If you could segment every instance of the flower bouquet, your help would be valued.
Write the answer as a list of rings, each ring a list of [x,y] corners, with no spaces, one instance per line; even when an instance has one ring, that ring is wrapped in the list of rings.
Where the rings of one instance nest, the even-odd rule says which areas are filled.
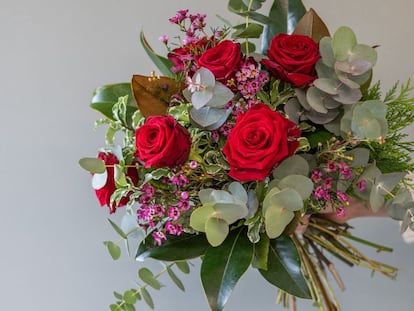
[[[170,20],[183,34],[172,42],[165,35],[160,38],[167,48],[166,56],[157,55],[141,32],[141,44],[160,72],[148,76],[134,75],[131,82],[104,86],[96,89],[90,106],[104,115],[95,125],[107,125],[106,144],[97,157],[80,159],[80,165],[92,174],[92,184],[100,204],[108,207],[110,213],[125,212],[120,225],[108,220],[120,237],[117,242],[104,242],[114,260],[121,255],[120,242],[124,241],[128,252],[140,261],[150,258],[160,261],[164,269],[159,273],[144,267],[138,271],[143,285],[115,294],[116,302],[110,306],[110,310],[135,310],[136,300],[143,300],[153,309],[150,289],[161,289],[159,277],[165,272],[181,290],[185,288],[176,271],[189,272],[189,260],[201,258],[200,278],[211,310],[222,310],[237,282],[250,267],[257,270],[267,282],[279,288],[278,300],[294,309],[296,297],[312,299],[319,310],[341,310],[326,277],[329,272],[343,289],[341,279],[329,257],[333,256],[349,265],[360,265],[393,278],[398,269],[366,257],[354,244],[361,243],[385,252],[392,249],[354,236],[345,220],[360,214],[386,214],[402,223],[401,232],[414,227],[414,206],[409,189],[411,185],[406,175],[414,168],[410,158],[414,143],[405,141],[403,129],[414,121],[414,99],[409,96],[412,89],[410,83],[397,84],[382,97],[379,82],[372,83],[372,72],[377,59],[376,47],[359,43],[350,27],[341,27],[332,34],[315,11],[306,9],[300,0],[274,0],[267,15],[260,10],[265,0],[229,0],[228,9],[242,17],[243,22],[235,26],[224,20],[222,27],[206,31],[205,15],[180,10]]]

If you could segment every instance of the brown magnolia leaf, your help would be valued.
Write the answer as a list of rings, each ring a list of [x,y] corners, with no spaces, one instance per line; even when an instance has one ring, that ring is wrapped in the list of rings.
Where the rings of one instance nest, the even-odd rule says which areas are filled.
[[[171,78],[162,76],[161,77],[149,76],[133,75],[132,80],[132,88],[134,97],[139,109],[144,117],[159,115],[167,115],[171,97],[172,95],[180,93],[182,89],[180,83]]]
[[[330,36],[329,30],[326,25],[315,11],[311,8],[301,19],[296,26],[295,30],[294,30],[293,34],[301,35],[305,35],[311,37],[314,41],[318,43],[322,38],[326,36]]]

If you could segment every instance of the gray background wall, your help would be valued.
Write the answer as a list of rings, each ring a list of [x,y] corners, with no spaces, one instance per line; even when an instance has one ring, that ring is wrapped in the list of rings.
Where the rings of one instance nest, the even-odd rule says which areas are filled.
[[[89,176],[77,166],[79,157],[94,155],[103,143],[103,131],[92,132],[93,122],[99,116],[87,107],[93,90],[98,85],[127,81],[133,73],[147,74],[154,68],[138,43],[138,32],[143,26],[149,40],[160,53],[165,52],[156,39],[164,33],[174,34],[167,20],[177,9],[190,8],[192,12],[208,13],[210,25],[217,25],[216,13],[228,18],[233,18],[226,10],[227,1],[151,0],[0,0],[0,105],[1,109],[0,178],[1,209],[0,224],[0,310],[68,311],[77,310],[99,311],[108,310],[113,290],[121,291],[134,285],[138,266],[133,260],[124,257],[118,262],[113,262],[102,245],[102,240],[117,239],[106,220],[108,211],[99,207],[91,188]],[[332,31],[345,23],[356,31],[361,42],[381,45],[374,78],[382,80],[385,90],[397,79],[405,80],[414,74],[413,50],[414,2],[406,0],[383,1],[371,0],[355,1],[309,0],[305,3],[317,10]],[[401,268],[397,281],[391,281],[380,275],[370,276],[370,271],[358,268],[352,269],[338,265],[348,289],[337,295],[345,310],[374,310],[383,311],[398,307],[402,310],[411,310],[414,299],[412,295],[414,247],[403,244],[398,232],[398,225],[389,219],[364,219],[351,222],[358,228],[355,232],[364,238],[393,246],[396,251],[392,254],[369,254]],[[228,306],[228,310],[283,310],[274,304],[276,291],[261,280],[256,273],[250,272],[242,279]],[[158,310],[208,310],[198,279],[197,261],[193,275],[184,278],[188,294],[183,294],[169,282],[164,282],[169,286],[155,295]],[[306,302],[300,310],[313,310]],[[142,304],[139,310],[148,310]]]

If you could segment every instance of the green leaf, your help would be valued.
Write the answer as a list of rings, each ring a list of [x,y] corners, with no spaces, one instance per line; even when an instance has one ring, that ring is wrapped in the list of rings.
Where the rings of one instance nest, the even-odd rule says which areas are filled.
[[[136,309],[134,305],[132,304],[124,304],[123,306],[125,310],[126,311],[136,311]]]
[[[314,186],[313,182],[308,177],[301,175],[291,175],[284,177],[278,184],[278,188],[282,189],[289,188],[296,190],[301,196],[302,200],[306,200],[311,194],[313,190]]]
[[[157,54],[155,52],[149,44],[146,39],[142,30],[140,33],[140,41],[145,51],[150,58],[164,76],[173,77],[174,75],[171,71],[171,69],[170,69],[173,65],[168,59]]]
[[[235,38],[259,38],[261,35],[263,31],[263,25],[262,25],[255,23],[251,23],[247,26],[247,28],[245,24],[238,25],[233,28],[238,29],[233,33],[232,37]]]
[[[116,304],[111,304],[110,306],[110,310],[113,311],[120,311],[122,310],[120,306]]]
[[[226,240],[218,248],[210,247],[205,254],[201,267],[201,279],[206,296],[212,311],[222,311],[235,286],[238,281],[248,268],[252,260],[253,254],[253,245],[248,239],[246,233],[246,229],[244,227],[231,232]]]
[[[154,303],[152,298],[150,294],[146,288],[144,287],[141,288],[141,293],[144,300],[151,309],[154,309]]]
[[[269,282],[284,291],[292,295],[303,298],[310,299],[311,295],[305,279],[301,272],[301,266],[299,254],[293,241],[288,236],[282,236],[277,239],[270,241],[270,245],[267,270],[259,269],[259,271],[264,278]]]
[[[182,282],[177,276],[171,268],[172,267],[167,267],[167,272],[172,281],[173,281],[180,290],[185,291],[185,288]]]
[[[213,216],[208,219],[207,220],[205,226],[206,236],[209,243],[214,247],[218,246],[223,243],[223,242],[226,238],[229,232],[229,224],[224,220]]]
[[[113,260],[117,260],[119,259],[121,254],[121,250],[120,247],[111,241],[107,241],[103,242],[106,246]]]
[[[161,287],[161,283],[155,278],[153,273],[147,268],[143,267],[145,268],[141,268],[138,272],[138,275],[143,282],[144,282],[153,288],[157,290],[159,290]]]
[[[79,161],[79,165],[84,169],[92,173],[99,174],[101,174],[105,172],[106,170],[105,164],[103,160],[96,158],[84,157],[86,158],[81,158]]]
[[[268,258],[270,241],[267,235],[261,233],[261,237],[258,243],[254,244],[254,256],[252,264],[253,267],[257,269],[267,270]]]
[[[293,156],[286,159],[277,167],[273,170],[273,176],[277,179],[281,179],[289,175],[300,175],[307,176],[309,173],[309,165],[307,161],[302,157],[298,155]]]
[[[336,59],[340,61],[347,60],[352,54],[353,48],[357,45],[357,40],[354,32],[349,27],[343,26],[337,29],[333,36],[332,42],[332,46],[334,53]]]
[[[266,54],[271,41],[274,36],[279,33],[292,33],[296,26],[299,20],[303,17],[306,12],[306,9],[303,4],[301,0],[274,0],[268,15],[269,17],[269,22],[265,25],[263,33],[262,42],[262,48],[261,46],[262,53]]]
[[[208,247],[210,246],[204,234],[183,234],[179,236],[168,236],[161,246],[156,245],[152,237],[149,237],[141,243],[137,251],[136,259],[142,262],[145,258],[150,257],[158,260],[169,261],[173,261],[186,260],[199,257],[203,255]]]
[[[215,213],[215,210],[212,203],[210,204],[208,203],[204,205],[195,209],[191,214],[190,219],[190,225],[193,229],[198,231],[201,232],[205,232],[205,224],[208,219]]]
[[[178,269],[179,267],[179,270],[185,274],[188,274],[190,271],[190,267],[188,263],[186,262],[188,261],[176,261],[175,263],[177,267]]]
[[[264,215],[265,219],[265,226],[266,232],[269,238],[273,239],[279,237],[283,232],[289,223],[293,220],[294,216],[294,212],[290,211],[285,208],[274,205],[267,208],[267,209]]]
[[[126,291],[125,291],[122,297],[122,298],[126,303],[127,304],[131,305],[135,304],[137,300],[135,291],[133,290],[128,290]]]
[[[119,299],[117,300],[122,300],[123,299],[123,295],[119,293],[114,291],[113,293],[115,298]]]
[[[123,239],[127,239],[127,236],[119,226],[110,219],[108,218],[109,223],[110,223],[113,228]]]
[[[127,121],[132,120],[132,115],[136,112],[137,108],[136,104],[132,95],[131,83],[117,83],[119,84],[114,84],[102,86],[95,89],[90,105],[91,108],[100,112],[106,117],[111,120],[115,121],[112,110],[114,105],[118,102],[119,97],[122,97],[128,95],[128,104],[126,108]]]

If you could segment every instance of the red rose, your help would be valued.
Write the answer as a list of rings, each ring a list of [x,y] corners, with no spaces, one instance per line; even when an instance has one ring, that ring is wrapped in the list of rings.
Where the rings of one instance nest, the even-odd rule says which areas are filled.
[[[191,77],[196,70],[196,68],[192,68],[192,62],[198,59],[201,53],[207,48],[208,44],[214,43],[214,38],[203,37],[197,41],[189,43],[172,50],[167,56],[173,65],[171,69],[174,73],[186,72],[186,70]]]
[[[145,167],[155,167],[159,168],[164,167],[172,167],[183,163],[188,160],[191,144],[191,138],[187,129],[181,125],[171,116],[153,116],[148,118],[145,124],[136,130],[136,147],[137,149],[135,154],[137,158],[144,162]]]
[[[95,189],[96,195],[101,206],[105,206],[105,205],[109,207],[110,213],[114,213],[116,210],[116,208],[124,206],[128,203],[129,199],[129,195],[122,198],[118,205],[112,204],[111,206],[110,201],[111,195],[115,192],[116,188],[114,177],[114,169],[113,165],[119,164],[119,161],[115,155],[111,153],[100,152],[97,157],[98,158],[104,161],[105,165],[107,165],[106,172],[107,170],[107,177],[105,185],[99,189]],[[132,180],[132,182],[136,185],[139,179],[137,170],[133,166],[127,169],[126,175]]]
[[[299,144],[297,139],[302,132],[296,128],[296,124],[274,111],[264,104],[257,104],[244,114],[239,116],[234,127],[229,135],[223,151],[230,166],[229,176],[238,181],[245,181],[262,180],[268,176],[273,168],[286,158],[293,155]]]
[[[217,45],[209,49],[201,55],[197,61],[198,67],[203,67],[211,71],[214,75],[216,79],[226,84],[227,80],[232,78],[233,75],[237,70],[242,59],[240,44],[229,40],[224,40]]]
[[[263,59],[262,62],[275,77],[287,82],[292,83],[296,86],[302,86],[313,82],[316,78],[316,73],[315,66],[320,57],[318,46],[310,37],[302,35],[296,35],[278,34],[272,39],[268,53],[269,59]]]

